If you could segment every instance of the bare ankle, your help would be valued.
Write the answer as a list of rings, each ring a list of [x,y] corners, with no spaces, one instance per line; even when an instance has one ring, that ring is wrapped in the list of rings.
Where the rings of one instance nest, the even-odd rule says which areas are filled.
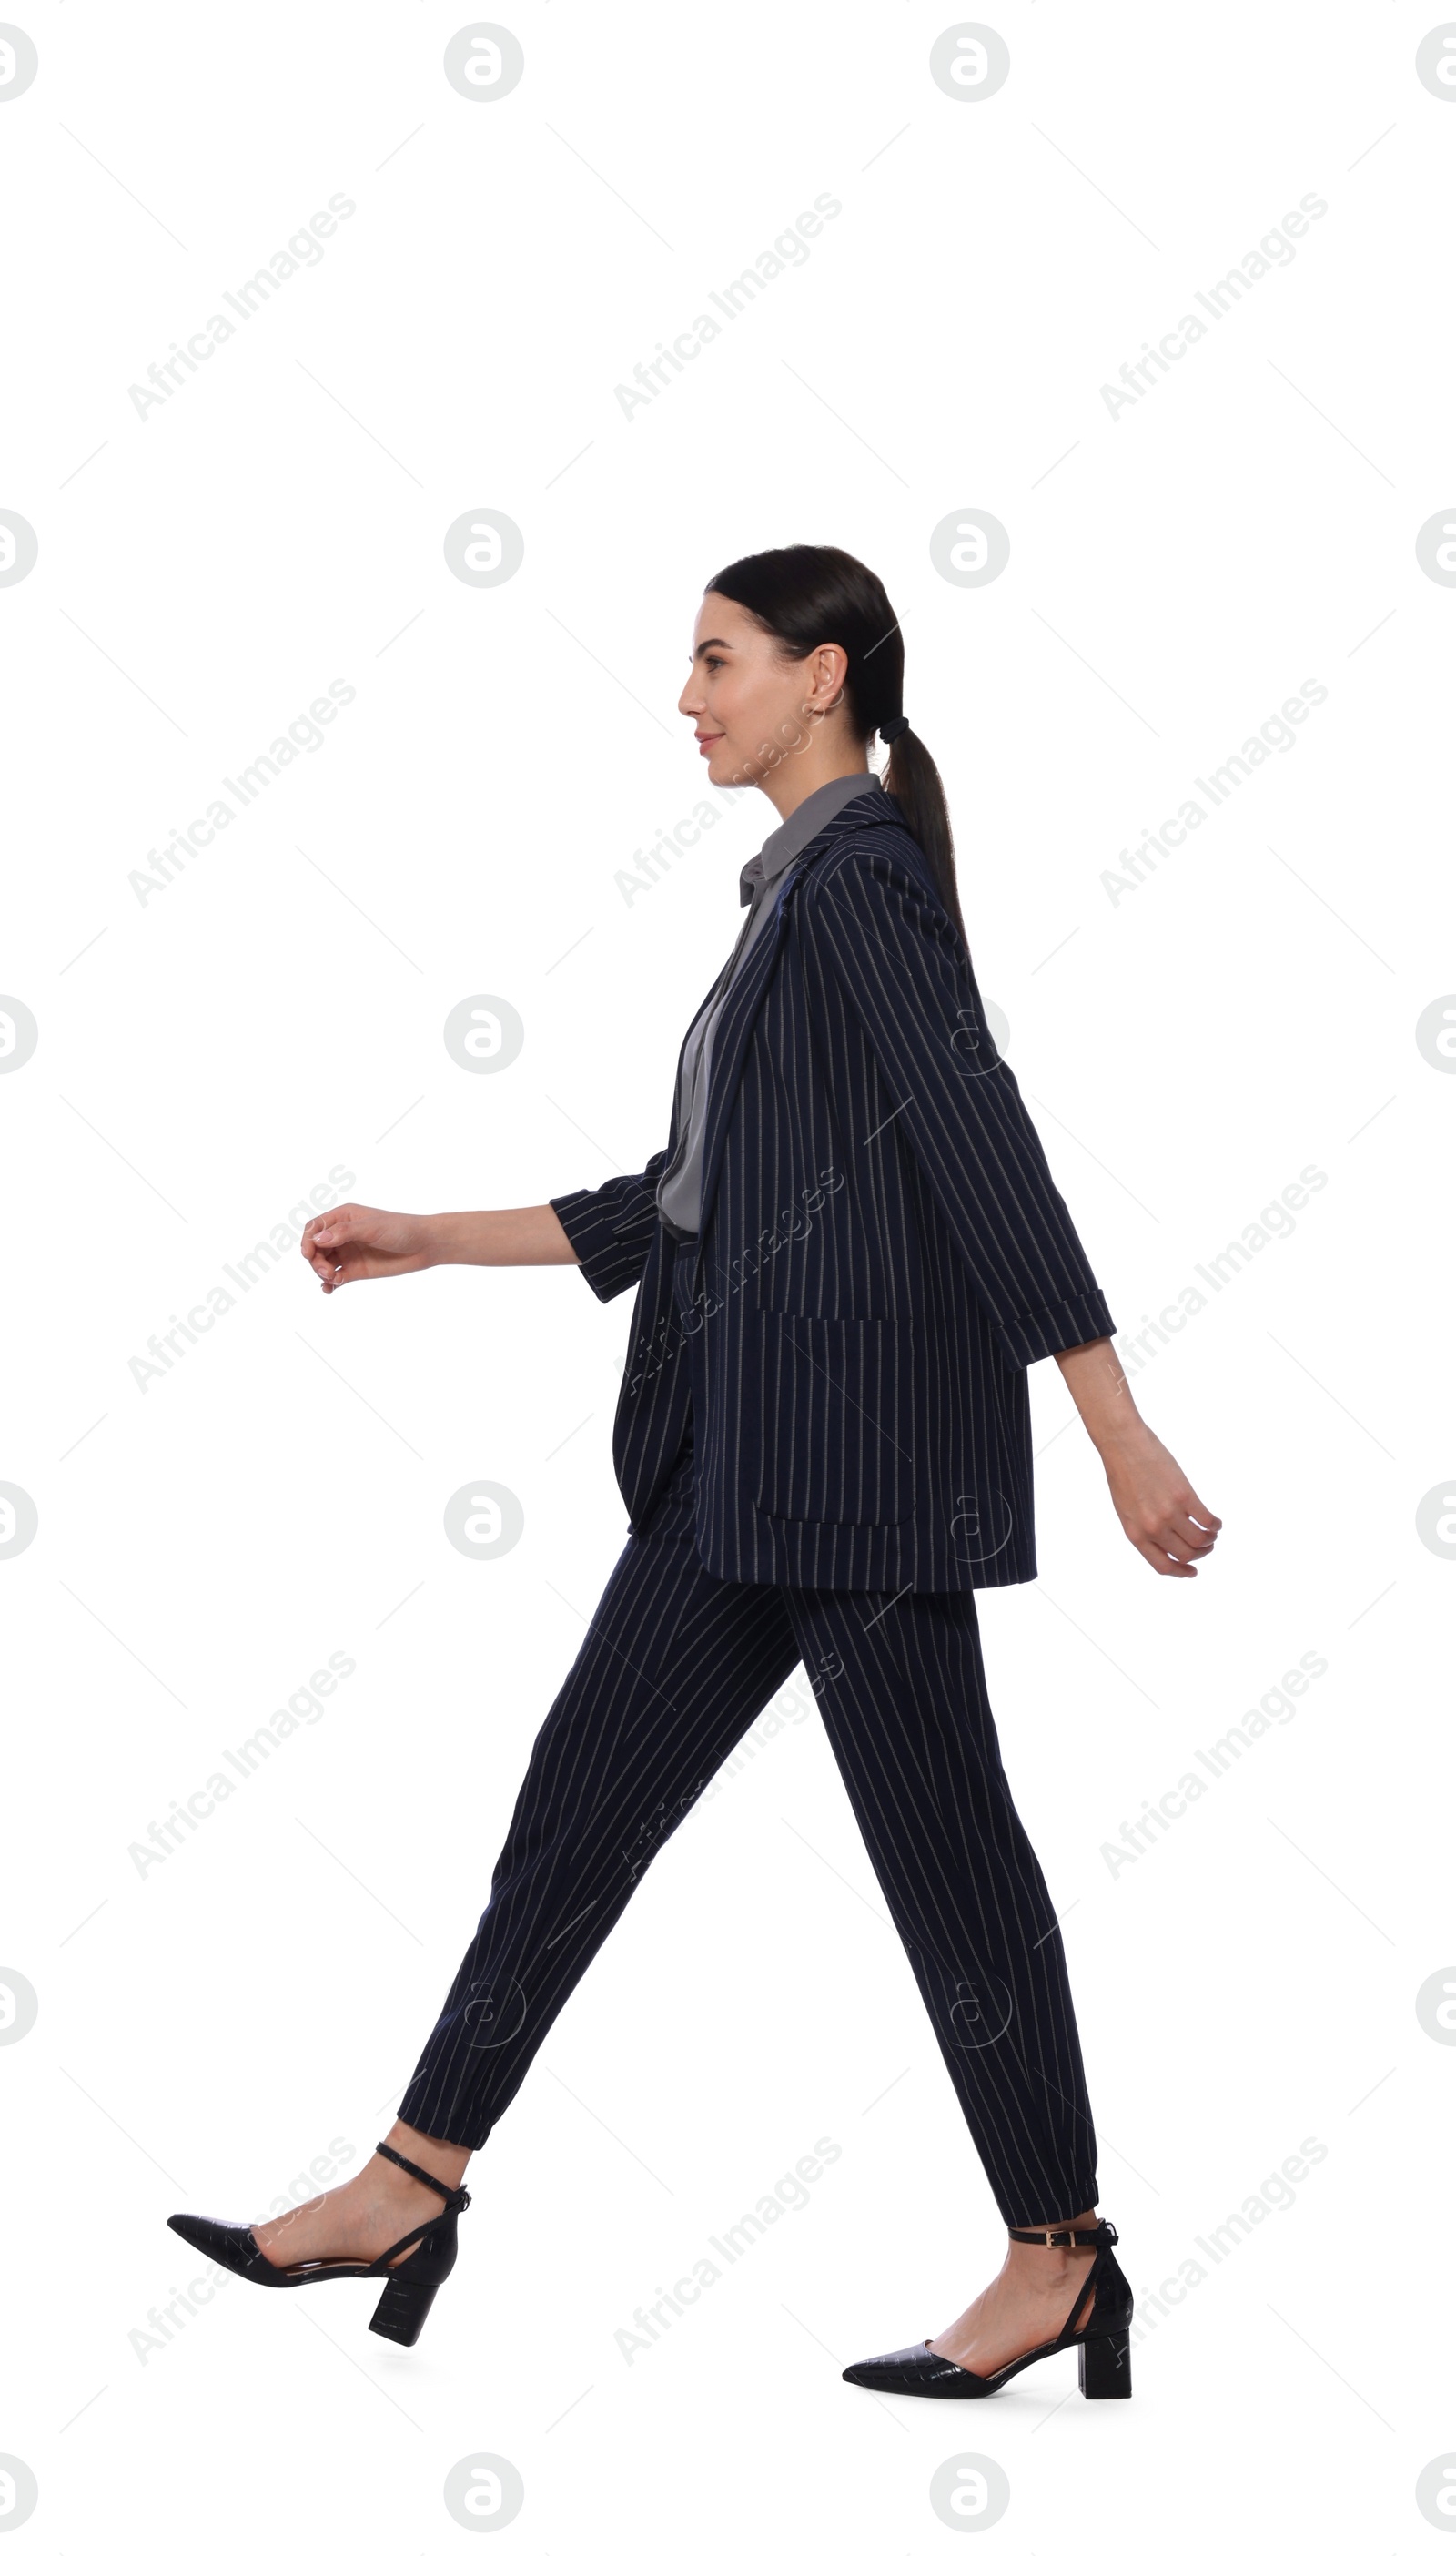
[[[1012,2223],[1020,2233],[1037,2235],[1065,2233],[1071,2230],[1089,2230],[1098,2224],[1098,2212],[1094,2205],[1077,2214],[1041,2223]],[[1047,2250],[1064,2251],[1069,2249],[1056,2248]]]
[[[452,2189],[458,2189],[474,2152],[468,2147],[435,2139],[398,2119],[383,2142]],[[403,2179],[403,2170],[383,2157],[376,2160],[386,2177],[393,2181]]]

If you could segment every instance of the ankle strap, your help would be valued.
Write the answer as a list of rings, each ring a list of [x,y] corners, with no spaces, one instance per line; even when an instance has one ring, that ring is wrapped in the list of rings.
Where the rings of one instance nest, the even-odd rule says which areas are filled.
[[[1031,2231],[1008,2227],[1007,2234],[1013,2241],[1044,2246],[1087,2247],[1108,2247],[1118,2242],[1118,2232],[1114,2224],[1108,2221],[1099,2221],[1093,2229],[1062,2231]]]
[[[382,2141],[377,2143],[376,2151],[444,2198],[447,2204],[461,2211],[470,2206],[470,2195],[464,2187],[451,2188],[430,2174],[420,2165]]]

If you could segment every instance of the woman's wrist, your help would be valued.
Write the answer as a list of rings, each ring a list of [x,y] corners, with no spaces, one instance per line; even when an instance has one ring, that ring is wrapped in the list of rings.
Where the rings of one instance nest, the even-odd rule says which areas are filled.
[[[1130,1385],[1110,1339],[1100,1339],[1057,1353],[1057,1361],[1087,1433],[1106,1463],[1150,1434],[1133,1398]]]
[[[577,1256],[550,1205],[541,1204],[519,1209],[445,1212],[422,1215],[414,1219],[422,1267],[453,1264],[492,1267],[573,1264]]]
[[[450,1264],[458,1257],[449,1228],[458,1220],[448,1214],[425,1214],[415,1219],[419,1240],[422,1267],[431,1267]]]

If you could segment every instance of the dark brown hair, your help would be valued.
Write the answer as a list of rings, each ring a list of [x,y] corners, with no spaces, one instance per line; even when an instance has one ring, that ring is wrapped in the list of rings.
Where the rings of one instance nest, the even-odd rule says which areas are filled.
[[[903,714],[904,640],[881,579],[858,560],[838,548],[798,544],[743,557],[712,576],[705,588],[743,607],[777,640],[786,656],[800,660],[822,643],[838,643],[847,655],[846,701],[856,739],[863,741]],[[909,727],[893,740],[883,786],[894,795],[909,828],[926,854],[938,892],[966,951],[968,942],[958,896],[952,833],[943,787],[935,763],[916,733]]]

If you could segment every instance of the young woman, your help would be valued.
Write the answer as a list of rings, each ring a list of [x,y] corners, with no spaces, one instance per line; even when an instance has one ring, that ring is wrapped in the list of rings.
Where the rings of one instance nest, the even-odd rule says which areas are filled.
[[[1127,2395],[1131,2289],[1111,2253],[1118,2232],[1097,2214],[1096,2144],[1058,1923],[1005,1776],[985,1686],[973,1591],[1035,1576],[1027,1366],[1054,1356],[1098,1451],[1122,1527],[1155,1572],[1189,1579],[1221,1526],[1138,1413],[1110,1340],[1114,1326],[1010,1071],[993,1047],[966,944],[940,779],[902,706],[904,641],[880,579],[840,550],[799,546],[739,560],[706,587],[680,702],[713,784],[761,789],[780,822],[742,873],[743,931],[682,1042],[667,1145],[641,1172],[528,1208],[414,1216],[349,1204],[310,1220],[302,1249],[325,1289],[447,1263],[576,1265],[600,1299],[639,1289],[613,1443],[630,1531],[578,1655],[538,1735],[484,1910],[387,2139],[353,2181],[259,2227],[178,2215],[178,2233],[242,2275],[281,2289],[344,2275],[386,2280],[371,2330],[411,2345],[454,2256],[464,2169],[520,2087],[545,2034],[666,1840],[799,1660],[806,1664],[836,1760],[1009,2236],[1006,2262],[939,2336],[846,2369],[857,2384],[936,2396],[984,2396],[1029,2363],[1077,2343],[1084,2393]],[[883,785],[866,762],[875,731],[891,748]]]

